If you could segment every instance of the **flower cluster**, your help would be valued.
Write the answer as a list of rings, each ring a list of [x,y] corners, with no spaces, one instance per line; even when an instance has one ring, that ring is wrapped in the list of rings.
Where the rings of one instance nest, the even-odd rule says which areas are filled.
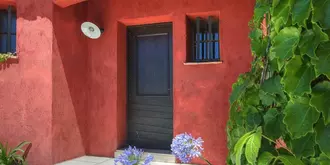
[[[187,133],[183,133],[176,136],[173,140],[171,146],[172,153],[183,163],[189,163],[191,162],[193,158],[201,157],[202,155],[203,148],[202,145],[204,141],[199,137],[200,138],[195,139],[192,135]]]
[[[119,165],[120,162],[121,164],[122,165],[150,165],[153,159],[153,156],[149,155],[144,159],[143,158],[143,154],[144,154],[143,150],[139,149],[138,149],[135,147],[133,147],[129,146],[129,148],[124,150],[124,151],[119,157],[115,158],[115,165]]]

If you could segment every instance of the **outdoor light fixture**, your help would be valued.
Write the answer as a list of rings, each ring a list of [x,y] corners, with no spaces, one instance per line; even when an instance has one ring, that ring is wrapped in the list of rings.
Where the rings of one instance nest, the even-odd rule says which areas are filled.
[[[103,29],[98,27],[98,26],[91,22],[85,22],[81,25],[81,29],[84,34],[85,35],[90,38],[93,39],[98,39],[100,37],[104,30]]]

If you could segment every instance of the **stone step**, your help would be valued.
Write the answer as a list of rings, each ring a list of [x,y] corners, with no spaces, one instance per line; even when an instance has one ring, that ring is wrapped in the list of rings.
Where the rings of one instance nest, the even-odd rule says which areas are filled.
[[[144,156],[149,155],[147,154],[151,154],[154,158],[153,162],[171,163],[175,163],[176,161],[175,156],[170,153],[170,151],[158,150],[145,150],[145,152]],[[115,157],[117,157],[121,154],[122,154],[124,150],[117,150],[115,153]]]

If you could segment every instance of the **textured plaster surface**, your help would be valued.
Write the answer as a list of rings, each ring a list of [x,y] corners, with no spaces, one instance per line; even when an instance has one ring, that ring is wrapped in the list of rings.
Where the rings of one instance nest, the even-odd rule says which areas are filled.
[[[52,153],[51,149],[52,145],[52,46],[53,34],[52,19],[53,3],[48,0],[17,0],[17,48],[19,59],[19,63],[6,63],[0,64],[0,142],[8,142],[11,147],[25,140],[33,142],[33,147],[28,158],[31,165],[49,165],[52,161]]]
[[[63,8],[76,4],[81,2],[88,1],[86,0],[53,0],[54,4],[55,4]]]
[[[87,13],[87,4],[79,4],[62,9],[54,5],[53,25],[54,27],[53,50],[52,63],[52,80],[53,84],[52,97],[52,138],[53,163],[54,163],[80,156],[85,155],[85,146],[87,146],[87,129],[88,123],[87,119],[88,97],[87,91],[88,87],[87,81],[88,77],[87,70],[88,72],[87,59],[88,55],[87,50],[87,39],[80,30],[80,26],[85,20]]]

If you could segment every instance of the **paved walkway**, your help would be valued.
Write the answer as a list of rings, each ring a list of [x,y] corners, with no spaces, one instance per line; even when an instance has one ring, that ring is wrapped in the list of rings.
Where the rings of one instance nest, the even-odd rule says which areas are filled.
[[[91,156],[84,156],[79,158],[78,158],[67,161],[61,163],[55,164],[58,165],[114,165],[114,159],[112,158],[97,157]],[[150,164],[153,165],[176,165],[172,163],[164,163],[154,162]]]

